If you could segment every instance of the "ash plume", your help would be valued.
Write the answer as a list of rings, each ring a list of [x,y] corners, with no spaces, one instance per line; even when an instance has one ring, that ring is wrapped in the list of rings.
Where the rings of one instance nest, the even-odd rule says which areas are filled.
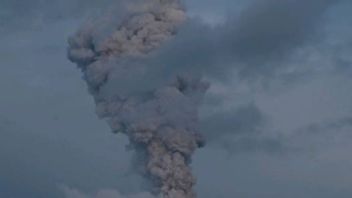
[[[195,180],[190,167],[191,156],[197,148],[204,145],[204,141],[198,130],[198,107],[208,87],[208,83],[203,81],[200,76],[178,74],[166,79],[161,75],[154,66],[142,61],[175,35],[179,26],[187,19],[183,7],[178,0],[149,0],[147,1],[136,1],[127,5],[128,12],[110,34],[101,35],[99,28],[100,23],[93,23],[82,28],[73,36],[69,38],[68,56],[82,71],[90,92],[95,99],[97,115],[107,120],[113,132],[122,132],[129,137],[131,147],[142,157],[138,158],[142,168],[142,173],[152,181],[153,185],[152,193],[165,198],[192,198],[197,197],[192,189],[195,184]],[[156,81],[152,79],[164,79]]]

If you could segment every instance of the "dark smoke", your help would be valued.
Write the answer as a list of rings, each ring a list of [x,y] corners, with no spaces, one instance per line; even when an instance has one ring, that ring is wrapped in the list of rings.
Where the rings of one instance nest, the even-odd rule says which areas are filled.
[[[83,73],[89,89],[95,100],[99,117],[107,120],[113,132],[122,132],[128,136],[132,147],[143,156],[140,161],[144,168],[143,174],[152,180],[154,186],[153,193],[168,198],[192,198],[197,197],[192,189],[196,182],[189,166],[192,155],[197,148],[204,145],[204,141],[198,130],[198,108],[209,85],[202,78],[204,74],[208,77],[222,80],[230,78],[233,70],[238,70],[240,77],[272,75],[292,52],[307,43],[314,41],[319,34],[318,27],[321,17],[334,1],[326,0],[310,0],[306,1],[288,0],[276,1],[272,0],[262,1],[258,0],[241,13],[239,19],[228,21],[224,24],[210,28],[195,19],[186,21],[185,10],[178,0],[149,0],[145,1],[135,1],[126,7],[127,13],[115,19],[113,15],[99,21],[88,24],[69,39],[69,59],[76,63]]]
[[[143,63],[144,59],[154,50],[173,37],[178,27],[186,18],[183,8],[177,0],[151,0],[128,6],[130,13],[110,35],[104,38],[99,38],[94,25],[86,27],[69,39],[69,58],[81,68],[90,91],[96,101],[98,117],[107,119],[113,132],[121,132],[128,135],[132,147],[139,153],[145,155],[141,163],[144,167],[144,174],[151,179],[155,187],[152,191],[166,198],[192,198],[196,196],[192,189],[195,183],[195,179],[192,175],[189,165],[192,155],[196,148],[203,146],[204,142],[197,128],[197,115],[198,107],[208,86],[201,78],[190,75],[177,74],[172,78],[167,80],[162,84],[148,84],[148,78],[153,78],[153,65]]]

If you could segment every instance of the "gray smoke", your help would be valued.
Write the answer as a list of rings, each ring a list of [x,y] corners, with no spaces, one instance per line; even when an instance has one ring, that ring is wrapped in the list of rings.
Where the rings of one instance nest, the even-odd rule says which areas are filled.
[[[195,184],[195,179],[191,172],[190,163],[192,155],[197,148],[203,146],[204,142],[202,137],[198,132],[198,107],[208,87],[207,83],[203,81],[199,76],[180,74],[165,77],[157,71],[160,69],[144,60],[176,34],[178,28],[186,18],[185,11],[178,0],[150,0],[146,1],[136,1],[132,4],[127,4],[126,9],[128,13],[123,18],[117,26],[107,34],[104,30],[105,23],[111,25],[110,20],[102,20],[85,26],[69,39],[68,58],[81,69],[90,91],[96,102],[96,110],[99,117],[107,120],[113,132],[122,132],[128,136],[132,147],[140,155],[139,162],[142,166],[142,173],[152,180],[153,185],[152,192],[165,198],[192,198],[197,197],[192,189]]]
[[[196,148],[204,144],[203,138],[198,132],[198,108],[209,85],[201,79],[202,74],[211,79],[225,81],[238,75],[239,79],[258,79],[280,75],[280,70],[290,65],[290,60],[297,50],[313,44],[319,40],[322,19],[328,9],[338,1],[332,0],[311,0],[307,1],[283,0],[279,2],[272,0],[254,0],[246,9],[241,12],[239,18],[211,28],[201,23],[196,19],[188,20],[182,6],[178,0],[134,0],[133,3],[127,3],[125,8],[117,13],[107,14],[105,18],[85,26],[69,39],[69,57],[82,71],[91,93],[94,97],[99,117],[106,119],[114,132],[121,132],[128,135],[133,149],[137,151],[143,174],[150,178],[155,187],[152,191],[165,197],[182,198],[191,198],[196,196],[192,190],[195,180],[189,167],[190,159]],[[214,135],[209,138],[222,137],[220,133],[229,133],[235,131],[257,131],[251,122],[248,129],[242,120],[234,122],[215,116],[225,122],[216,122],[217,118],[211,118],[212,121],[205,124],[206,128],[220,131]],[[256,145],[259,140],[249,141],[245,138],[245,145]],[[230,126],[229,131],[215,125],[218,123]],[[272,141],[264,140],[263,146],[272,145]],[[260,113],[256,120],[261,124]],[[240,112],[243,120],[243,112]]]

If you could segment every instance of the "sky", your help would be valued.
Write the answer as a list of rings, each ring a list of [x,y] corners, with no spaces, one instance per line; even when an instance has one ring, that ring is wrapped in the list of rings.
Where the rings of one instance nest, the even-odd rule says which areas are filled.
[[[208,142],[206,147],[197,151],[191,163],[198,181],[196,188],[199,198],[254,198],[258,197],[305,198],[348,198],[352,196],[352,173],[350,169],[352,162],[349,152],[352,148],[352,92],[352,61],[350,54],[352,47],[352,3],[347,0],[248,0],[189,0],[185,2],[191,21],[180,32],[173,43],[161,51],[162,58],[151,62],[161,61],[185,69],[195,62],[194,69],[201,70],[211,85],[200,111],[200,127]],[[79,70],[66,58],[67,40],[87,19],[93,18],[115,5],[117,1],[107,0],[100,1],[86,0],[54,0],[50,2],[42,0],[21,1],[17,0],[0,0],[0,198],[71,198],[69,194],[94,195],[107,188],[123,195],[134,194],[144,191],[146,181],[133,170],[133,152],[126,150],[127,138],[122,135],[113,135],[104,120],[99,120],[95,114],[94,102],[88,92]],[[169,55],[181,49],[180,56],[189,53],[194,55],[192,61]]]

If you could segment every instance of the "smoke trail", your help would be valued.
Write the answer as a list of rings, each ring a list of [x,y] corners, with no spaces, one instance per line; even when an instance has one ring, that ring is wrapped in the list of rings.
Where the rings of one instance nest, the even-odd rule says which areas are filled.
[[[141,155],[140,162],[143,166],[143,174],[150,178],[155,187],[150,191],[165,198],[192,198],[197,197],[192,189],[195,183],[195,179],[191,172],[189,165],[191,157],[196,148],[203,146],[204,142],[202,136],[198,133],[197,124],[198,107],[208,87],[207,83],[202,81],[200,77],[196,77],[189,75],[177,75],[171,79],[149,83],[155,78],[159,78],[158,73],[152,65],[143,64],[143,59],[148,56],[156,49],[176,34],[178,28],[186,18],[184,9],[178,0],[150,0],[128,5],[129,14],[115,29],[109,36],[101,36],[96,24],[87,26],[79,31],[73,36],[69,38],[68,56],[71,61],[76,63],[83,73],[89,89],[95,100],[97,113],[100,118],[106,118],[113,132],[122,132],[128,136],[132,147]]]

